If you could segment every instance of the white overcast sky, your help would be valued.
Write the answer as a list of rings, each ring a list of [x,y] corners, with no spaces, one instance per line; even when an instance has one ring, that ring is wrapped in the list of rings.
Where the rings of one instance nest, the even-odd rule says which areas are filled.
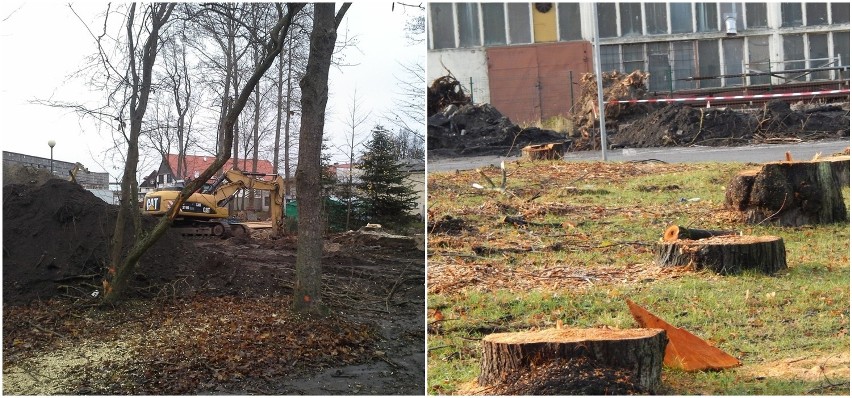
[[[32,103],[36,100],[78,101],[91,95],[81,80],[69,76],[86,64],[83,58],[95,52],[94,42],[84,27],[69,9],[67,2],[52,1],[0,1],[0,146],[3,150],[45,157],[50,157],[49,140],[55,140],[54,159],[82,163],[92,171],[107,171],[113,182],[120,175],[122,166],[104,159],[104,153],[109,147],[109,131],[100,131],[89,121],[80,119],[75,113]],[[391,2],[354,1],[338,31],[341,35],[346,28],[359,38],[359,50],[352,49],[347,55],[347,62],[358,65],[331,70],[326,134],[331,136],[331,145],[343,143],[342,133],[348,129],[342,120],[347,115],[355,87],[365,110],[372,110],[373,118],[366,126],[382,122],[378,119],[393,106],[393,94],[400,91],[396,77],[405,75],[399,63],[407,64],[413,59],[425,60],[425,45],[411,46],[406,41],[403,29],[408,11],[398,7],[392,13]],[[96,16],[105,10],[106,1],[73,2],[74,9],[87,21],[102,21]],[[335,159],[342,162],[346,159],[335,153]],[[140,170],[140,174],[147,174],[152,170]]]

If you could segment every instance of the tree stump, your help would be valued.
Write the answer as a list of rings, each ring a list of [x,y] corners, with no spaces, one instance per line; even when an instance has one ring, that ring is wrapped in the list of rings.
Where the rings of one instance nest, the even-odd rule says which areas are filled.
[[[746,269],[754,269],[767,274],[772,274],[787,267],[785,246],[782,238],[773,236],[748,236],[728,235],[696,240],[678,240],[657,243],[655,247],[656,262],[662,266],[688,266],[696,270],[707,269],[720,274],[737,274]]]
[[[742,171],[731,180],[726,188],[725,206],[743,213],[746,222],[753,223],[771,222],[784,226],[796,226],[849,221],[847,210],[840,191],[841,184],[849,184],[849,156],[837,156],[811,161],[765,163],[761,168]]]
[[[532,145],[522,148],[522,158],[529,160],[548,160],[561,159],[565,150],[563,143],[548,143],[550,144]]]
[[[482,339],[483,353],[478,381],[481,386],[494,386],[510,377],[530,372],[533,368],[564,360],[581,357],[589,360],[604,368],[612,368],[622,370],[633,376],[637,384],[654,392],[660,384],[663,357],[668,340],[664,331],[660,329],[576,329],[566,328],[524,332],[490,334]]]

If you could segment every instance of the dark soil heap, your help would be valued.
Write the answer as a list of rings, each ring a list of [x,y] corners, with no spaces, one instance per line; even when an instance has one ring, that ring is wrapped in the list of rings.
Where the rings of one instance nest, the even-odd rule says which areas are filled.
[[[62,295],[85,297],[98,290],[108,261],[108,251],[113,230],[117,208],[104,202],[78,185],[61,179],[50,179],[41,185],[29,184],[12,184],[3,186],[3,304],[23,304],[38,299],[47,299]],[[182,263],[186,253],[180,236],[170,231],[152,247],[141,259],[134,278],[135,294],[143,294],[154,286],[170,281],[179,270],[175,263]],[[151,228],[157,220],[143,216],[144,225]],[[132,236],[132,226],[125,234]]]
[[[567,141],[567,137],[553,131],[536,128],[522,128],[513,123],[490,104],[468,104],[460,107],[451,105],[428,118],[427,143],[430,156],[464,156],[487,155],[518,155],[523,147],[528,145]]]
[[[804,140],[849,137],[849,111],[839,106],[823,106],[801,111],[792,109],[788,103],[780,100],[771,100],[759,112],[736,111],[729,108],[696,108],[681,104],[667,105],[650,113],[645,117],[619,121],[621,126],[609,136],[611,147],[654,147],[699,145],[706,146],[732,146],[761,143],[787,139]]]

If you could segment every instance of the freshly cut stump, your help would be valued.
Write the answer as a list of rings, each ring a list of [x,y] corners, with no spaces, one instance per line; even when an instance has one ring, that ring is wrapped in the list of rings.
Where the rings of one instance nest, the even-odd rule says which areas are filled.
[[[563,143],[548,143],[550,144],[532,145],[522,148],[522,158],[529,160],[550,160],[561,159],[565,150]]]
[[[745,170],[733,177],[726,188],[725,207],[742,212],[745,222],[754,223],[772,222],[783,226],[795,226],[821,224],[848,221],[849,216],[839,187],[849,184],[849,156],[836,156],[812,161],[773,162],[764,164],[760,168]]]
[[[636,384],[651,391],[655,391],[660,384],[663,358],[668,339],[663,329],[578,329],[566,328],[535,331],[491,334],[482,339],[483,353],[478,381],[481,386],[496,386],[508,378],[516,378],[524,374],[532,372],[535,368],[578,358],[588,359],[602,368],[621,370],[632,376]]]
[[[754,269],[767,274],[772,274],[787,267],[785,246],[782,238],[774,236],[732,236],[717,236],[704,239],[692,240],[677,240],[669,242],[658,242],[655,247],[655,254],[657,263],[662,266],[688,266],[695,270],[708,269],[720,274],[737,274],[746,269]]]

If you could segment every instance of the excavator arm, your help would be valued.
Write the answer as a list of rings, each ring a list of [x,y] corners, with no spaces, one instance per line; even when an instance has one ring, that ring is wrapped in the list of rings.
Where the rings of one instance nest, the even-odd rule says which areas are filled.
[[[270,207],[270,213],[273,224],[273,229],[277,235],[283,232],[285,204],[285,180],[277,174],[272,181],[268,181],[252,177],[238,170],[229,170],[225,172],[224,177],[227,182],[214,191],[213,195],[216,202],[219,206],[223,206],[227,204],[240,189],[252,189],[266,191],[270,192],[272,200]]]

